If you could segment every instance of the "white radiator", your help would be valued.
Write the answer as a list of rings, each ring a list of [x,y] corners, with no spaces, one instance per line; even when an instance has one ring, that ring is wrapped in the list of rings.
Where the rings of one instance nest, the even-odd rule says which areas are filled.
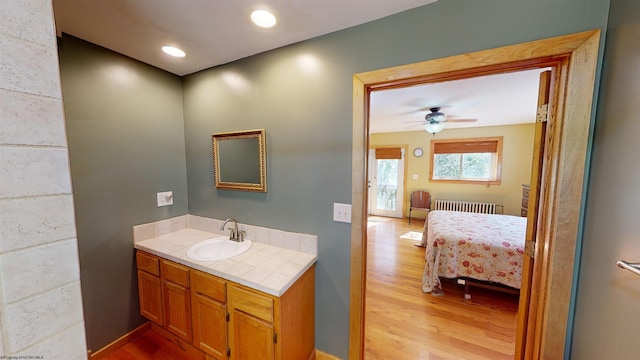
[[[459,200],[434,200],[433,206],[431,210],[445,210],[467,212],[477,213],[494,214],[496,213],[496,203],[480,202],[469,201]]]

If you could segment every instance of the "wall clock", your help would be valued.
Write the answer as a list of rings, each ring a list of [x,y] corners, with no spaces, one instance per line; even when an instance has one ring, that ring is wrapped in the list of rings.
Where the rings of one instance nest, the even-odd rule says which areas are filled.
[[[420,147],[414,149],[413,153],[415,157],[421,157],[423,155],[423,151]]]

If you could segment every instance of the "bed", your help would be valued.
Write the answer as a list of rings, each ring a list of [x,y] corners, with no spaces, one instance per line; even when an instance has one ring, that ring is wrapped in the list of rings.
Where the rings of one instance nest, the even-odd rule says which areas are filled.
[[[420,245],[426,247],[425,256],[426,261],[422,281],[422,291],[438,296],[443,294],[440,277],[452,279],[459,278],[474,280],[495,284],[499,284],[516,289],[520,288],[527,218],[508,215],[489,214],[436,210],[429,212]]]

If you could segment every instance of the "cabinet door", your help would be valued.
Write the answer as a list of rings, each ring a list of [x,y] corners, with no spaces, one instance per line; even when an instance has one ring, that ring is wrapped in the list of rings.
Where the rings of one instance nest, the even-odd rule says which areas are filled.
[[[193,330],[194,344],[215,359],[219,360],[226,359],[227,347],[227,336],[226,305],[197,293],[193,295]]]
[[[240,311],[233,309],[232,322],[233,334],[231,350],[231,359],[242,360],[248,359],[255,360],[271,360],[275,358],[274,347],[275,338],[272,324],[259,319]]]
[[[181,285],[165,280],[163,285],[164,295],[164,308],[166,329],[177,336],[188,342],[192,342],[191,313],[190,294],[188,289]]]
[[[139,293],[140,311],[141,315],[153,322],[161,326],[163,325],[162,292],[161,281],[159,277],[150,274],[144,271],[138,270],[138,281]]]

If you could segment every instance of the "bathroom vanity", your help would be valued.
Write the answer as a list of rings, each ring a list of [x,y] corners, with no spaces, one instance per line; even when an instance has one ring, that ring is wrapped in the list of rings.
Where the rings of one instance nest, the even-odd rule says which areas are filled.
[[[315,255],[254,242],[249,250],[238,256],[212,262],[195,261],[186,256],[188,248],[206,239],[218,235],[194,229],[186,229],[135,243],[141,314],[152,322],[152,329],[174,342],[183,349],[197,354],[201,353],[203,359],[308,359],[314,356],[314,311]]]

